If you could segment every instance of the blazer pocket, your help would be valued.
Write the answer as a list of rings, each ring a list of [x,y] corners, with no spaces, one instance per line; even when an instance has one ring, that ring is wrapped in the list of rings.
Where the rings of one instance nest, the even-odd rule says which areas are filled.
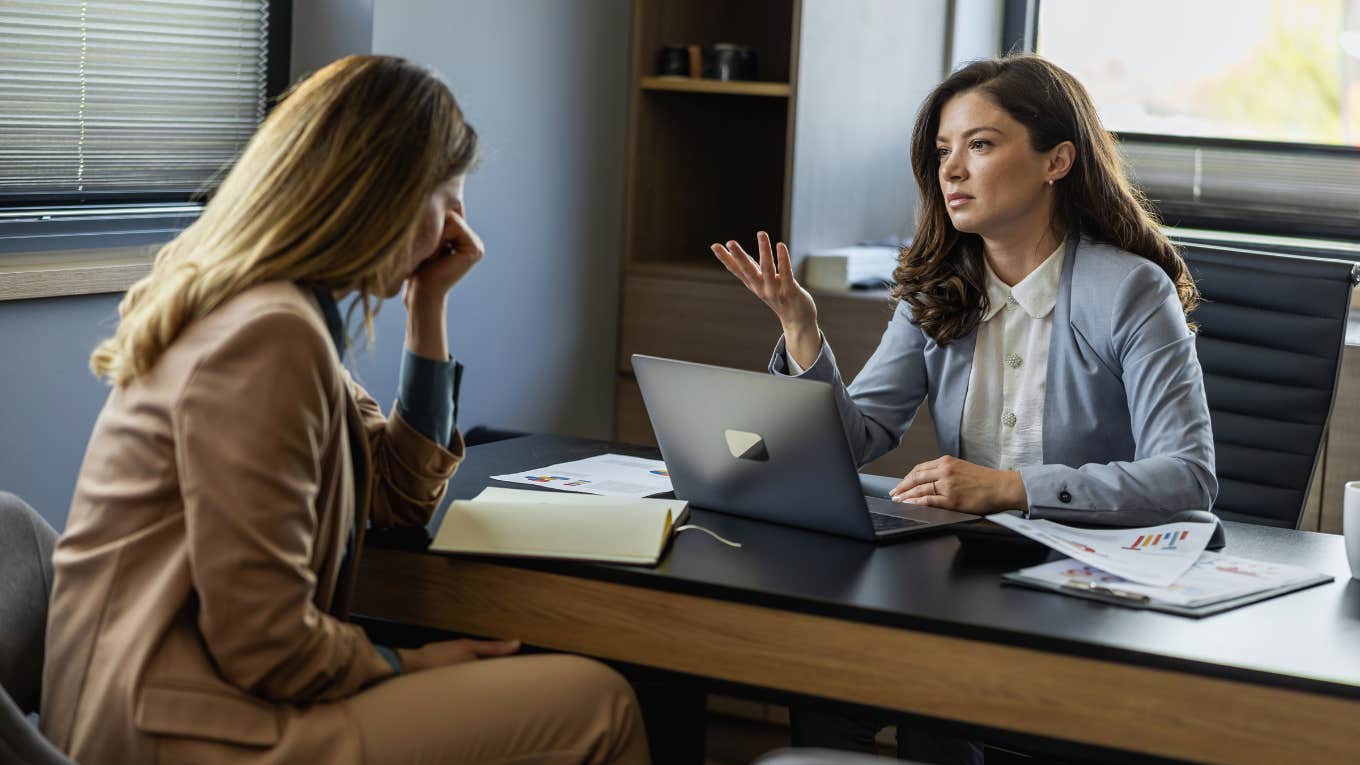
[[[134,724],[141,731],[153,734],[198,738],[248,746],[267,747],[275,745],[280,737],[280,722],[275,708],[267,703],[214,691],[174,687],[146,687],[141,692],[134,718]]]

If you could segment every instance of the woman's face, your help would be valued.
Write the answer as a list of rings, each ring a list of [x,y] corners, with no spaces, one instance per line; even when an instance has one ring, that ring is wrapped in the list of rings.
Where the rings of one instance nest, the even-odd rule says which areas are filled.
[[[1037,225],[1046,225],[1050,212],[1046,182],[1057,174],[1051,158],[1059,148],[1042,153],[1031,148],[1029,130],[982,92],[974,90],[958,94],[947,101],[941,111],[936,146],[939,161],[938,180],[949,216],[956,229],[988,238],[1004,236],[1010,231],[1025,232]]]
[[[401,284],[415,272],[423,262],[439,253],[446,242],[452,241],[454,234],[451,211],[465,216],[464,199],[465,175],[459,175],[436,187],[429,197],[417,220],[411,248],[399,258],[395,266],[396,272],[385,297],[394,297],[400,290]]]

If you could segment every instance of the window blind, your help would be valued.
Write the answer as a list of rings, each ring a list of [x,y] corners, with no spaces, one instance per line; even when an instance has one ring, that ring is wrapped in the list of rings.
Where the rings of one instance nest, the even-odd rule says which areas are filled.
[[[1233,146],[1233,142],[1211,142],[1153,136],[1124,135],[1120,143],[1129,163],[1132,178],[1156,204],[1170,223],[1173,218],[1234,221],[1245,226],[1319,236],[1360,237],[1360,151],[1343,147],[1293,147],[1286,144]]]
[[[0,3],[0,204],[50,203],[136,197],[151,192],[162,196],[203,192],[235,159],[264,115],[266,103],[269,0],[5,0]]]

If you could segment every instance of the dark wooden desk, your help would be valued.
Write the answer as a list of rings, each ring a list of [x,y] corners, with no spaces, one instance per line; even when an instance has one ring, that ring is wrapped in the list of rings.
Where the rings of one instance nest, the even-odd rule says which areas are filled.
[[[795,693],[838,699],[1024,733],[1187,760],[1233,763],[1360,762],[1360,582],[1350,580],[1341,537],[1229,523],[1229,553],[1294,564],[1336,575],[1333,583],[1199,620],[1141,611],[999,585],[998,574],[1017,567],[972,556],[949,534],[886,546],[872,545],[696,509],[693,520],[745,545],[730,549],[697,532],[680,534],[657,569],[564,562],[460,558],[373,546],[366,550],[356,613],[468,634],[520,638],[529,644]],[[489,483],[486,477],[610,451],[655,456],[651,449],[535,435],[473,448],[449,489],[454,498],[470,498]]]

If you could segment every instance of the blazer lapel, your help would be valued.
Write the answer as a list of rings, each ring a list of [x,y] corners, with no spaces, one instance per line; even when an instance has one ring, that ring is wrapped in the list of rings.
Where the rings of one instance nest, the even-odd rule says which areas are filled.
[[[353,395],[347,390],[345,395],[346,409],[346,425],[349,444],[354,502],[354,507],[339,508],[340,513],[353,515],[345,521],[353,524],[349,537],[350,543],[345,564],[342,568],[331,613],[341,618],[347,618],[351,606],[366,530],[370,509],[371,490],[368,480],[372,457],[368,440],[362,425],[363,419]]]
[[[950,344],[943,355],[943,368],[931,378],[937,381],[931,394],[934,403],[932,413],[937,424],[937,438],[944,454],[961,456],[961,433],[964,405],[968,390],[976,344],[977,329]]]
[[[1073,278],[1079,248],[1080,236],[1069,236],[1067,243],[1057,299],[1054,308],[1052,326],[1050,332],[1049,352],[1045,374],[1044,413],[1042,428],[1042,461],[1046,463],[1057,462],[1062,441],[1055,432],[1057,417],[1063,402],[1058,401],[1058,394],[1066,388],[1059,384],[1061,372],[1071,361],[1070,355],[1075,351],[1073,334],[1076,329],[1072,322]]]

